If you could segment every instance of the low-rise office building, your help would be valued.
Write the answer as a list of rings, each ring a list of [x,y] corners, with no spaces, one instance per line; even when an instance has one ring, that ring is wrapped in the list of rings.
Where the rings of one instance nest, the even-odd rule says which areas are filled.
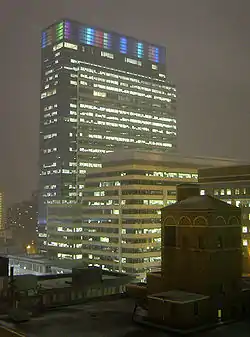
[[[190,158],[174,154],[165,154],[157,152],[135,151],[123,151],[106,155],[103,159],[102,168],[92,169],[87,172],[81,205],[54,205],[48,208],[47,229],[48,238],[47,247],[49,254],[55,258],[82,259],[87,265],[100,267],[105,270],[110,270],[134,274],[140,281],[144,279],[147,271],[154,271],[160,268],[161,254],[161,227],[160,220],[162,207],[176,202],[176,185],[185,182],[198,182],[198,168],[224,165],[230,161],[216,159]]]
[[[201,188],[201,193],[212,195],[228,203],[236,206],[242,208],[242,234],[243,256],[243,270],[246,274],[250,272],[250,165],[241,165],[237,166],[232,166],[216,168],[203,168],[199,170],[199,181]]]
[[[82,258],[82,242],[83,238],[82,217],[82,204],[68,205],[60,205],[51,205],[48,207],[47,218],[47,231],[46,236],[44,239],[43,245],[47,247],[48,254],[47,255],[52,258],[58,259],[81,260]]]

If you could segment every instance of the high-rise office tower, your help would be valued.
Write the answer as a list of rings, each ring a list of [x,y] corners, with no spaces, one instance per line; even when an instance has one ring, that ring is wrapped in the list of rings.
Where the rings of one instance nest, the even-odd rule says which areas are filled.
[[[81,198],[84,185],[84,179],[87,168],[101,167],[101,155],[119,149],[129,149],[167,151],[176,148],[176,120],[175,111],[176,89],[168,80],[166,72],[166,51],[164,47],[69,20],[61,20],[43,31],[41,40],[42,60],[40,135],[40,183],[39,218],[39,235],[45,243],[47,234],[43,232],[46,227],[46,204],[68,204],[77,203]]]

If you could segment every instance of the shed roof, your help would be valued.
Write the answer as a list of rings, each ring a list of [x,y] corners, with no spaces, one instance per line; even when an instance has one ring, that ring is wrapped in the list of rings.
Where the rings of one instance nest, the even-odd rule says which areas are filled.
[[[157,299],[166,301],[174,303],[178,303],[182,304],[187,303],[194,302],[207,299],[210,297],[202,294],[192,293],[184,291],[178,290],[171,290],[169,291],[160,293],[149,296],[149,298],[153,299]]]

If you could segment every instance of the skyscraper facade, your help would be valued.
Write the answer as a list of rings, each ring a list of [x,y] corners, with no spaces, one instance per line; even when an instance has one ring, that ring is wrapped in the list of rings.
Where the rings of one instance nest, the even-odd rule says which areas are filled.
[[[176,89],[168,80],[166,70],[166,48],[133,38],[65,19],[54,24],[42,32],[41,46],[42,54],[40,127],[40,186],[38,231],[42,240],[46,242],[46,204],[74,204],[81,200],[86,170],[95,167],[101,167],[101,155],[121,149],[129,149],[167,151],[176,148],[176,116],[175,111]]]
[[[21,248],[19,249],[25,250],[27,246],[36,241],[36,232],[37,214],[38,216],[37,207],[38,209],[37,200],[37,192],[33,192],[31,199],[16,203],[12,205],[7,209],[6,218],[6,226],[11,232],[12,239],[15,246]]]

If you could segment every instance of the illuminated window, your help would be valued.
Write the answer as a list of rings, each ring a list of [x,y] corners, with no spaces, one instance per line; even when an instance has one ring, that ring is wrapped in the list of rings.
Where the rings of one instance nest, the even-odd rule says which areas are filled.
[[[200,195],[205,195],[205,190],[200,190]]]
[[[107,93],[98,91],[93,91],[93,95],[95,96],[102,97],[106,97],[107,95]]]
[[[248,242],[245,238],[243,241],[243,246],[248,246]]]
[[[107,237],[101,237],[100,240],[102,242],[109,243],[109,238]]]
[[[225,195],[225,190],[223,189],[221,189],[220,193],[221,195]]]
[[[114,55],[108,52],[102,51],[101,52],[101,56],[111,59],[114,59]]]
[[[191,177],[191,174],[187,173],[179,173],[178,176],[179,178],[184,179],[191,179],[192,175]]]
[[[238,187],[236,190],[235,188],[235,195],[239,195],[240,193],[240,191]]]
[[[125,62],[128,63],[130,63],[136,65],[142,66],[142,62],[135,59],[129,58],[125,58]]]
[[[53,51],[56,51],[62,48],[63,48],[64,45],[62,41],[61,43],[58,44],[53,47]]]
[[[232,193],[231,189],[227,189],[226,192],[227,195],[231,195]]]
[[[78,48],[78,46],[74,44],[66,42],[64,44],[65,49],[66,48],[77,50]]]
[[[247,226],[243,226],[242,228],[242,232],[245,233],[249,232],[248,231],[248,230]]]

